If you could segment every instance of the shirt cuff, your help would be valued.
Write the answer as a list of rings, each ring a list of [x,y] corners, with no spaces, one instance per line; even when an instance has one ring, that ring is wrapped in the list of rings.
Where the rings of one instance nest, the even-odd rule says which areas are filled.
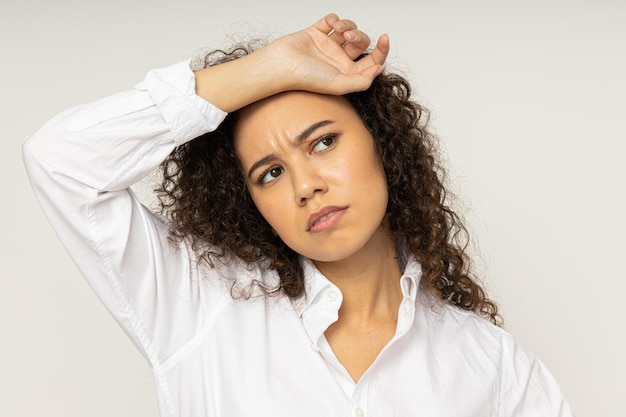
[[[195,94],[195,78],[188,59],[168,67],[152,70],[147,74],[145,80],[135,86],[136,89],[147,91],[155,103],[173,134],[176,145],[182,144],[206,133],[215,130],[228,114]]]

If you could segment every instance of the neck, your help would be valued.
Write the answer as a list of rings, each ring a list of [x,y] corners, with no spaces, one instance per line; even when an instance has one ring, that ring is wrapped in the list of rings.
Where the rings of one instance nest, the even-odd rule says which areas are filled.
[[[389,233],[381,228],[366,246],[349,258],[334,262],[314,262],[317,268],[334,284],[343,292],[343,302],[339,312],[340,320],[345,320],[365,322],[382,318],[396,317],[398,308],[402,297],[400,285],[400,278],[402,274],[393,241]]]

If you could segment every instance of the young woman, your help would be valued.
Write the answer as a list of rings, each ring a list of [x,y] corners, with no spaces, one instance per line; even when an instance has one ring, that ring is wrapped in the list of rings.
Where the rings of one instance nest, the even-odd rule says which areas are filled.
[[[24,143],[24,159],[36,193],[51,222],[89,283],[151,364],[163,416],[572,416],[556,383],[540,361],[524,352],[500,326],[497,308],[470,273],[464,250],[463,226],[447,204],[433,136],[427,131],[425,111],[411,99],[410,85],[401,77],[382,71],[389,47],[386,35],[366,54],[371,39],[351,21],[330,14],[307,29],[280,38],[256,50],[240,47],[207,55],[205,68],[192,71],[188,62],[152,71],[135,89],[60,113]],[[141,205],[128,187],[161,165],[164,173],[160,193],[164,213],[156,215]]]

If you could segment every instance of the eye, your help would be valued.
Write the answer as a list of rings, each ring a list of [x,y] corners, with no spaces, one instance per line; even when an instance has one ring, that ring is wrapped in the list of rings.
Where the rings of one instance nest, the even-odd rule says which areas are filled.
[[[321,138],[314,143],[313,150],[315,152],[320,152],[325,150],[331,147],[335,143],[336,139],[336,135],[332,134],[334,135],[328,135]]]
[[[259,184],[265,184],[269,183],[273,181],[283,173],[283,168],[279,167],[272,167],[262,173],[259,178],[258,181]]]

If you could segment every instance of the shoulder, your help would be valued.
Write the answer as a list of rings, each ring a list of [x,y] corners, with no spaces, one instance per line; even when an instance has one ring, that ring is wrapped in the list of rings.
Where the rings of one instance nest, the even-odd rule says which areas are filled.
[[[458,350],[467,360],[487,361],[497,368],[501,377],[505,379],[510,369],[517,367],[524,367],[530,370],[534,365],[536,358],[531,354],[525,351],[508,331],[471,311],[466,310],[445,301],[439,300],[425,292],[421,292],[419,306],[423,316],[431,342],[436,343],[440,348],[452,351]]]
[[[431,335],[442,342],[458,344],[463,343],[469,346],[482,347],[482,349],[499,350],[505,345],[511,343],[512,337],[506,330],[494,324],[485,318],[478,315],[474,312],[462,309],[443,300],[437,299],[425,291],[419,291],[417,299],[417,308],[421,313]]]
[[[537,356],[525,350],[511,333],[474,313],[442,301],[435,301],[432,296],[421,294],[422,313],[427,325],[429,338],[437,346],[430,346],[435,350],[441,350],[451,357],[461,358],[460,363],[467,365],[469,370],[481,369],[485,376],[490,375],[498,381],[496,391],[502,416],[556,416],[569,417],[573,415],[554,377]]]

